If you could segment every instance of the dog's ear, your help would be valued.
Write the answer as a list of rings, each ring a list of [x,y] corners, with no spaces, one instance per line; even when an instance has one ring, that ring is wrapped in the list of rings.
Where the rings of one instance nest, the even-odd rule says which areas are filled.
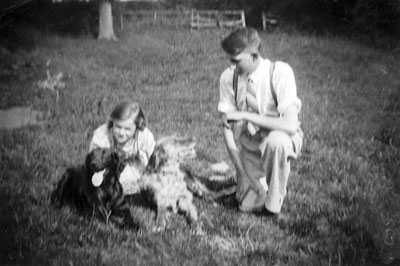
[[[135,120],[136,127],[140,130],[143,130],[146,126],[146,120],[143,112],[141,108],[139,108],[139,111],[137,116]]]
[[[120,159],[117,153],[116,152],[112,152],[110,156],[111,156],[111,160],[113,164],[118,165],[120,163]]]
[[[149,161],[147,168],[148,171],[150,172],[154,172],[158,171],[163,164],[168,160],[168,155],[164,149],[160,146],[158,148],[157,146],[150,158]]]
[[[125,167],[126,164],[122,158],[121,159],[117,152],[112,152],[110,156],[111,156],[111,159],[112,167],[115,167],[116,172],[119,176],[121,172],[122,172]]]
[[[94,172],[93,168],[94,168],[92,161],[93,163],[95,155],[95,150],[92,151],[86,155],[85,160],[84,167],[83,165],[84,172],[86,176],[90,176],[90,178],[93,174]]]

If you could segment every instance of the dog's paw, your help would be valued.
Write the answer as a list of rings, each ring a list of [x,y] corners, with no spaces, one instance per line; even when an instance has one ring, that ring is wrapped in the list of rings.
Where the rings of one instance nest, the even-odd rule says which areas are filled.
[[[166,217],[163,215],[158,215],[157,219],[156,219],[154,227],[152,228],[152,232],[161,232],[165,231],[166,227]]]
[[[166,231],[165,230],[165,226],[159,226],[157,225],[153,227],[151,231],[154,233],[158,233]]]

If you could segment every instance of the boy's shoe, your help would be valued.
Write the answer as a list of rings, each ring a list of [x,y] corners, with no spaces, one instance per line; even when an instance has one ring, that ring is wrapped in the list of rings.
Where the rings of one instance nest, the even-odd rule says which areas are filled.
[[[250,189],[242,201],[239,206],[240,211],[246,212],[250,212],[262,210],[264,207],[267,197],[267,193],[265,192],[256,193],[254,190]]]
[[[289,217],[285,214],[281,213],[282,212],[276,213],[272,212],[265,208],[258,213],[261,216],[265,217],[274,222],[284,226],[285,224],[286,226],[289,221]]]
[[[265,208],[261,211],[261,213],[263,216],[277,219],[281,217],[281,214],[280,213],[276,213],[272,212]]]

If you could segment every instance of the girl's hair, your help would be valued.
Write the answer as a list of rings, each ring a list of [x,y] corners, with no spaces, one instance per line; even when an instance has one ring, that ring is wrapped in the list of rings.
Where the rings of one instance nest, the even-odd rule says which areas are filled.
[[[237,55],[247,48],[253,48],[254,52],[260,52],[261,46],[261,40],[258,33],[255,29],[250,27],[246,28],[239,28],[230,33],[227,37],[222,40],[221,45],[224,51],[231,55],[235,56]]]
[[[134,118],[134,122],[136,126],[137,129],[142,130],[145,128],[146,124],[146,120],[145,118],[142,110],[137,102],[129,101],[123,101],[116,105],[116,106],[111,113],[108,120],[107,124],[107,128],[110,129],[113,125],[113,121],[118,120],[124,120],[129,119],[133,114]]]

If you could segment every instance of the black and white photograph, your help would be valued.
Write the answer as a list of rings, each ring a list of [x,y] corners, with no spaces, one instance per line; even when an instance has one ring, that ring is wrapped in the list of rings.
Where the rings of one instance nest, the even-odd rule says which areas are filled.
[[[177,266],[400,266],[400,0],[40,0],[0,0],[0,266]]]

